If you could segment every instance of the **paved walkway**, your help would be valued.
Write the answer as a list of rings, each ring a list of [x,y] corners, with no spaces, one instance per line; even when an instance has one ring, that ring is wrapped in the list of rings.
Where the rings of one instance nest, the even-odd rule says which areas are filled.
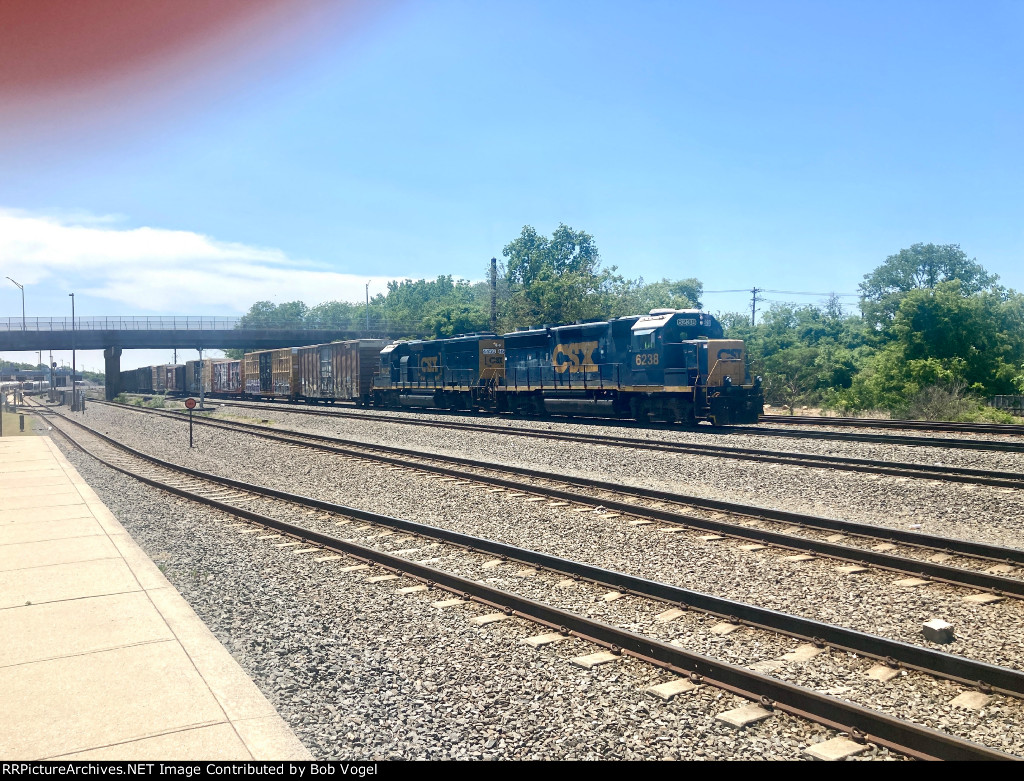
[[[307,760],[311,757],[263,695],[46,436],[0,437],[0,759],[233,760]]]

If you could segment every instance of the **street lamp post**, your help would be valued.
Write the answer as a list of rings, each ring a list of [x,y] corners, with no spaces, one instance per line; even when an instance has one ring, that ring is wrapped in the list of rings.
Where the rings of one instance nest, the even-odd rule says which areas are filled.
[[[21,290],[22,306],[23,333],[26,329],[25,309],[24,286],[15,281],[11,277],[7,276],[6,278],[18,287]]]
[[[71,388],[72,390],[72,397],[71,408],[73,412],[76,406],[75,385],[75,376],[76,372],[75,367],[75,361],[76,357],[75,348],[75,293],[68,293],[72,300],[72,378]]]

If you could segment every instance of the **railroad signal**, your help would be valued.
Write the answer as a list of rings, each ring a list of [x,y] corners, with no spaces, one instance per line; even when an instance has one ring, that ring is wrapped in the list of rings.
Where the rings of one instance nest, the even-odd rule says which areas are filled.
[[[184,403],[189,412],[189,444],[190,448],[194,448],[193,441],[193,410],[196,405],[196,400],[190,397],[186,399]]]

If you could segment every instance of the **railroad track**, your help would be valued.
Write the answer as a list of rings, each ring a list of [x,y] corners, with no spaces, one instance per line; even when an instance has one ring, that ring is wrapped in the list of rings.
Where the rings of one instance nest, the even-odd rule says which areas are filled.
[[[262,425],[197,418],[200,425],[253,435],[290,446],[300,445],[344,457],[368,460],[397,469],[411,469],[455,481],[470,479],[488,488],[560,502],[566,513],[601,510],[605,516],[621,515],[635,523],[670,523],[679,531],[687,529],[706,533],[701,538],[711,543],[725,538],[743,542],[751,553],[770,546],[794,554],[798,562],[813,557],[828,557],[846,565],[845,572],[853,574],[873,567],[904,575],[899,584],[907,588],[938,582],[971,590],[965,599],[983,604],[998,601],[1005,596],[1024,599],[1024,579],[1009,576],[1024,567],[1024,550],[782,510],[690,496],[674,492],[626,486],[610,482],[452,456],[429,455],[396,446],[374,445],[327,435],[268,428]],[[179,413],[148,409],[140,413],[180,419]]]
[[[762,415],[760,421],[766,423],[806,426],[853,427],[956,432],[961,433],[973,433],[996,434],[1014,436],[1024,436],[1024,424],[968,423],[907,420],[880,420],[876,419],[800,416]]]
[[[857,458],[731,447],[708,444],[691,444],[638,438],[582,433],[558,432],[458,421],[417,420],[370,413],[353,413],[338,411],[316,411],[282,405],[244,404],[229,402],[218,406],[237,406],[244,409],[322,415],[384,421],[401,424],[533,438],[576,443],[601,445],[770,463],[953,482],[1019,489],[1024,488],[1024,475],[1012,472]]]
[[[657,431],[712,433],[722,438],[728,435],[752,435],[772,438],[793,439],[811,438],[820,441],[859,442],[876,444],[999,452],[1024,453],[1024,440],[991,440],[963,438],[896,435],[855,432],[815,431],[812,435],[805,432],[744,425],[687,427],[657,423],[638,424],[634,421],[576,416],[572,417],[549,415],[530,419],[576,424],[587,424],[609,428],[639,429]],[[387,416],[370,412],[355,411],[356,405],[348,403],[339,403],[348,410],[333,406],[329,409],[312,408],[307,405],[280,403],[243,402],[236,399],[210,399],[219,405],[247,407],[255,409],[288,409],[298,414],[306,414],[398,421],[394,414]],[[761,423],[794,424],[810,421],[809,426],[822,427],[830,425],[829,420],[850,421],[840,426],[857,426],[862,424],[859,419],[790,417],[786,416],[762,416]],[[467,412],[451,412],[444,409],[426,409],[422,412],[440,417],[465,419]],[[938,430],[959,431],[963,433],[999,433],[1024,435],[1024,426],[1020,426],[1021,431],[995,431],[951,428]],[[499,414],[479,412],[473,415],[479,418],[502,418]],[[419,415],[404,421],[413,424],[424,424]],[[404,408],[393,412],[411,412],[413,408]],[[928,424],[919,428],[929,431],[928,426],[945,424]],[[884,423],[898,423],[901,421],[880,421]],[[865,426],[873,421],[864,420]]]
[[[544,575],[572,588],[589,584],[612,589],[613,600],[628,595],[631,602],[653,601],[663,608],[653,621],[662,627],[672,627],[675,621],[699,612],[717,615],[755,632],[782,632],[809,642],[792,653],[807,662],[824,653],[846,651],[884,661],[883,670],[902,665],[941,678],[966,683],[979,680],[983,698],[993,689],[1017,698],[1024,697],[1023,672],[728,600],[498,542],[248,484],[175,465],[135,451],[72,419],[51,417],[56,429],[76,446],[108,466],[158,488],[242,518],[239,534],[257,533],[257,526],[272,532],[257,539],[286,539],[274,544],[297,555],[323,553],[316,559],[326,563],[347,557],[356,562],[341,571],[362,572],[376,566],[389,574],[368,577],[372,583],[390,582],[403,577],[420,584],[400,589],[400,593],[411,594],[429,590],[449,591],[454,597],[432,603],[438,609],[474,602],[501,612],[473,619],[480,625],[514,616],[552,630],[526,640],[538,648],[566,637],[576,637],[609,649],[572,660],[582,666],[614,662],[619,656],[631,656],[677,674],[663,685],[680,693],[699,684],[714,686],[755,701],[766,717],[779,710],[848,733],[854,741],[874,743],[914,757],[930,759],[1021,759],[1010,754],[742,666],[720,661],[650,635],[589,618],[540,600],[498,588],[474,578],[479,572],[516,562],[527,568],[516,574],[525,582]],[[373,547],[294,522],[297,517],[308,523],[310,511],[319,511],[318,526],[349,528],[373,539]],[[414,561],[426,550],[419,544],[430,540],[430,560]],[[445,571],[429,565],[457,555],[458,561],[446,563]],[[481,556],[499,558],[479,563]]]

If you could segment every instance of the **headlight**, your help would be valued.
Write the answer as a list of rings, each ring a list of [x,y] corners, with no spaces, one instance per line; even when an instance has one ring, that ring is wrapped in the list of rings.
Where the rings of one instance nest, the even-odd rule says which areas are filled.
[[[754,380],[754,386],[756,387],[760,387],[762,383],[762,377],[759,375],[757,375]]]
[[[723,380],[723,384],[726,388],[727,387],[731,386],[733,383],[731,376],[726,375]]]

